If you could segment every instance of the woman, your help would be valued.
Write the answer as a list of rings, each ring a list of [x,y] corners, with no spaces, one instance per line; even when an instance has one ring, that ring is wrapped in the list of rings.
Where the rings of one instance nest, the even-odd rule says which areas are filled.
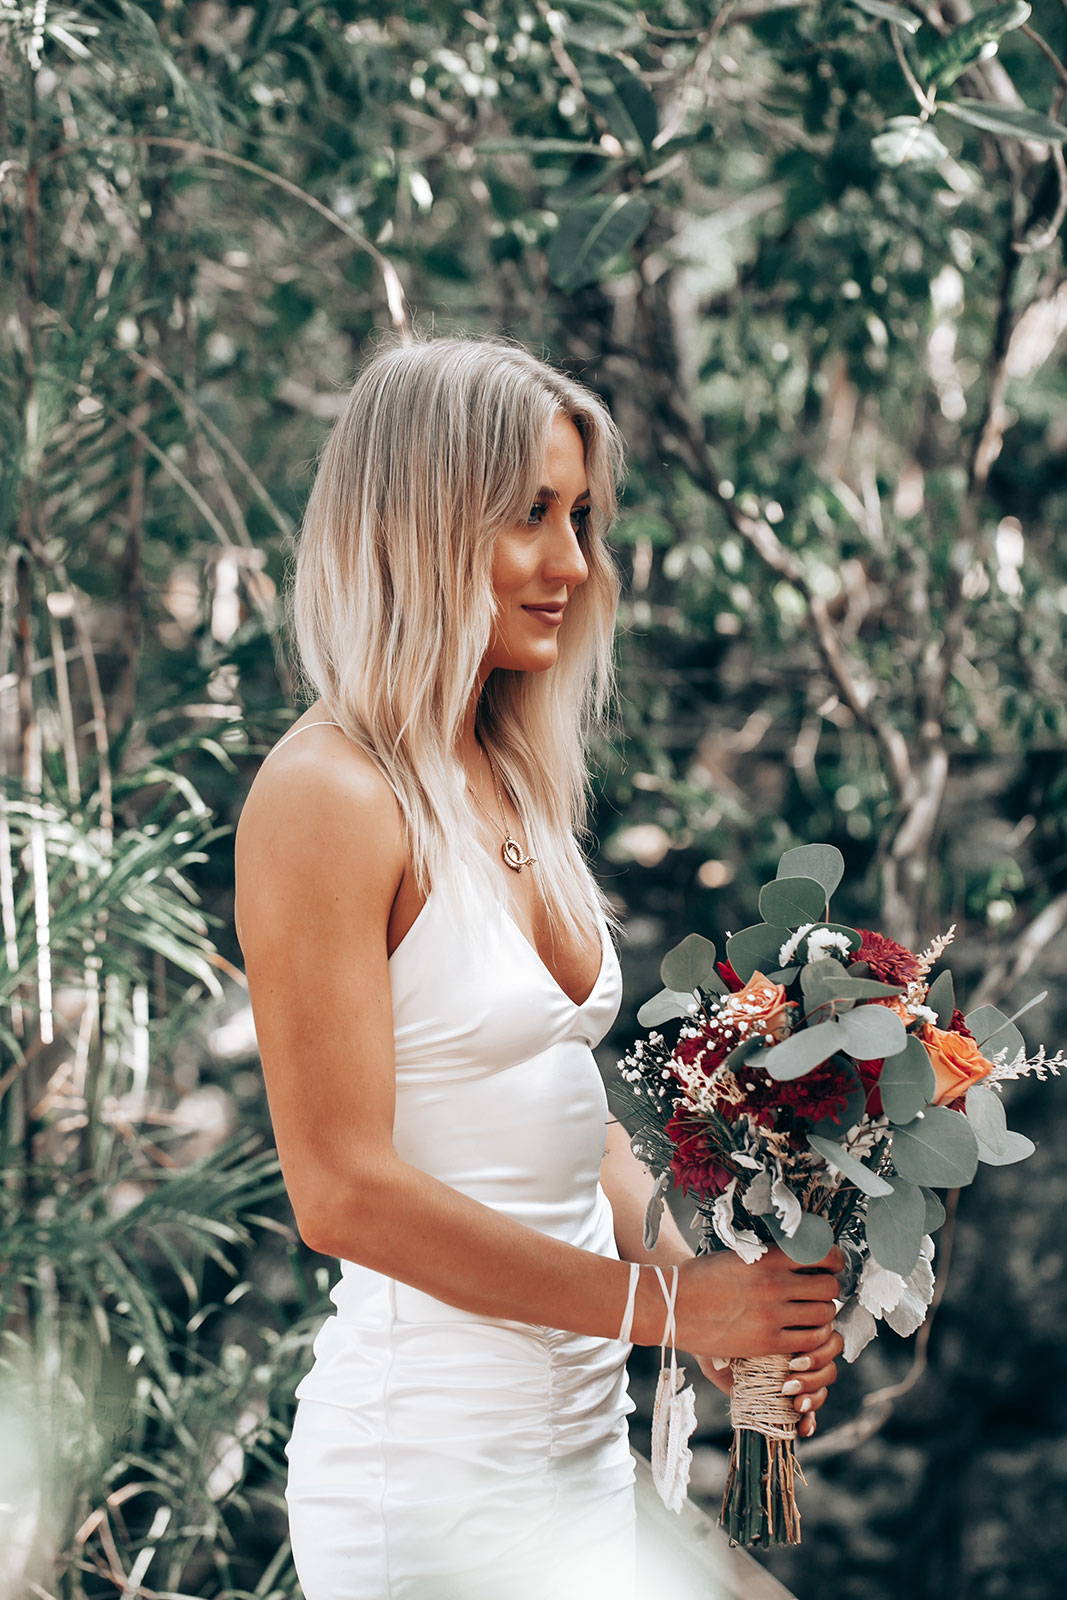
[[[281,1164],[302,1238],[342,1268],[309,1370],[298,1386],[286,1489],[294,1557],[306,1600],[595,1600],[633,1595],[634,1501],[626,1359],[632,1344],[661,1342],[672,1266],[678,1342],[721,1384],[710,1357],[791,1351],[811,1359],[796,1381],[812,1416],[834,1378],[841,1340],[831,1327],[842,1259],[836,1249],[807,1276],[776,1249],[748,1267],[730,1252],[699,1259],[667,1218],[654,1253],[641,1247],[649,1178],[609,1108],[592,1051],[618,1014],[622,987],[608,907],[584,860],[587,734],[609,705],[618,579],[605,541],[623,468],[619,435],[599,399],[506,339],[445,338],[383,344],[363,370],[323,451],[301,532],[292,591],[292,624],[314,701],[255,778],[236,839],[238,924]]]

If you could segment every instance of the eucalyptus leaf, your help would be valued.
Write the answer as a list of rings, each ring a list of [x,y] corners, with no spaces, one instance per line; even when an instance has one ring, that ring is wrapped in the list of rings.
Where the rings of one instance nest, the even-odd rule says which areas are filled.
[[[740,930],[728,939],[726,949],[727,959],[743,983],[747,983],[755,971],[759,970],[765,973],[779,965],[778,958],[779,951],[790,935],[790,929],[761,922]]]
[[[822,886],[828,902],[844,875],[844,859],[840,851],[834,846],[822,843],[817,843],[795,847],[783,853],[778,865],[776,878],[810,877]]]
[[[648,1028],[658,1027],[668,1021],[692,1015],[691,1009],[696,1003],[692,993],[684,993],[664,988],[646,1002],[638,1009],[637,1020],[640,1026]]]
[[[832,1139],[809,1133],[808,1143],[831,1167],[840,1172],[868,1196],[885,1196],[892,1193],[892,1185],[885,1179],[874,1172]]]
[[[720,981],[715,971],[716,946],[700,934],[691,933],[665,954],[660,966],[660,975],[666,989],[678,992],[695,991],[698,986],[706,989],[712,986],[709,980]]]
[[[967,1091],[964,1103],[965,1113],[978,1141],[979,1160],[991,1165],[1008,1165],[1023,1159],[1034,1153],[1036,1146],[1027,1136],[1007,1128],[1005,1108],[999,1095],[993,1088],[983,1084],[978,1084]]]
[[[880,1266],[903,1277],[908,1277],[918,1260],[923,1236],[926,1232],[926,1205],[923,1189],[897,1177],[892,1183],[889,1194],[872,1198],[867,1206],[866,1235],[870,1252]]]
[[[898,1124],[910,1123],[930,1102],[935,1094],[936,1078],[929,1054],[919,1039],[908,1033],[903,1050],[885,1058],[878,1082],[884,1110],[891,1122]]]
[[[818,921],[825,915],[827,897],[820,883],[808,877],[779,877],[761,887],[758,903],[760,913],[766,923],[785,926],[791,930],[807,923]]]
[[[946,1107],[930,1106],[912,1122],[895,1129],[892,1142],[892,1157],[897,1173],[907,1181],[925,1186],[958,1187],[971,1182],[976,1174],[978,1159],[978,1143],[973,1129],[965,1116]]]
[[[804,1212],[797,1230],[791,1237],[785,1234],[776,1214],[770,1214],[761,1219],[784,1253],[799,1264],[810,1265],[821,1261],[834,1245],[834,1235],[830,1223],[824,1218],[808,1212]]]
[[[921,1189],[926,1209],[924,1228],[925,1234],[931,1234],[943,1224],[946,1218],[945,1208],[940,1199],[932,1190],[924,1186]]]
[[[1012,1021],[994,1005],[981,1005],[966,1014],[966,1025],[974,1035],[977,1047],[988,1058],[1007,1047],[1008,1053],[1007,1059],[1011,1061],[1021,1052],[1025,1055],[1026,1045],[1022,1034]]]
[[[776,1081],[790,1081],[806,1074],[842,1048],[841,1026],[837,1021],[831,1020],[805,1028],[761,1052],[757,1062]]]
[[[839,1023],[844,1042],[842,1047],[858,1061],[889,1057],[904,1049],[907,1041],[907,1031],[900,1015],[884,1006],[868,1004],[857,1007],[841,1016]]]
[[[937,1026],[946,1030],[956,1007],[952,974],[946,968],[929,987],[925,1002],[937,1015]]]

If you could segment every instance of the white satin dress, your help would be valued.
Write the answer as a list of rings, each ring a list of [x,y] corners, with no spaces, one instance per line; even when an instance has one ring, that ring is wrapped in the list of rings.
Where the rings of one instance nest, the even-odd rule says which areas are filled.
[[[298,1385],[286,1493],[293,1555],[305,1600],[634,1600],[635,1476],[626,1420],[635,1407],[626,1378],[630,1342],[469,1313],[362,1265],[342,1260],[330,1315],[313,1341],[314,1364]],[[394,1142],[401,1158],[497,1211],[580,1248],[618,1259],[610,1203],[599,1181],[609,1103],[592,1051],[616,1017],[622,997],[618,957],[601,914],[602,963],[592,991],[580,1006],[564,993],[514,919],[502,906],[489,906],[477,941],[462,934],[433,890],[390,961],[397,1091]]]

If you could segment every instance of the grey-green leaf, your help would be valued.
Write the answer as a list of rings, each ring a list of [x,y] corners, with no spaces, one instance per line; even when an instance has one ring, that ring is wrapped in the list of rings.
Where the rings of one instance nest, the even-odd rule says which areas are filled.
[[[1026,1046],[1022,1033],[998,1007],[989,1004],[976,1007],[966,1014],[965,1022],[974,1035],[979,1050],[989,1058],[1007,1047],[1008,1052],[1007,1061],[1013,1060],[1021,1050],[1025,1055]]]
[[[808,1143],[830,1166],[839,1171],[857,1187],[870,1196],[885,1196],[892,1193],[892,1185],[842,1148],[835,1140],[809,1133]]]
[[[943,1029],[947,1028],[955,1009],[954,985],[951,972],[946,969],[933,981],[928,990],[925,1003],[936,1012],[938,1026]]]
[[[926,1209],[924,1228],[925,1234],[931,1234],[935,1231],[944,1223],[946,1216],[945,1208],[937,1195],[930,1188],[922,1187],[921,1191]]]
[[[904,1277],[911,1273],[919,1257],[923,1235],[927,1232],[926,1223],[927,1208],[923,1189],[898,1178],[892,1183],[889,1194],[872,1198],[867,1206],[866,1235],[871,1254],[881,1266]]]
[[[911,1123],[897,1128],[892,1141],[892,1157],[897,1173],[907,1181],[925,1186],[948,1187],[962,1186],[972,1181],[977,1170],[978,1148],[976,1136],[965,1116],[946,1107],[930,1106]]]
[[[763,1068],[777,1081],[790,1081],[804,1075],[826,1060],[842,1047],[841,1028],[837,1021],[830,1020],[804,1029],[761,1052],[756,1059],[756,1064]]]
[[[660,976],[667,989],[680,992],[694,991],[699,985],[706,989],[713,986],[712,980],[718,980],[715,971],[716,946],[700,934],[691,933],[664,955],[660,968]]]
[[[694,995],[687,993],[682,993],[665,988],[645,1002],[638,1011],[637,1019],[640,1026],[648,1028],[658,1027],[665,1022],[690,1015],[690,1007],[695,1005]]]
[[[798,876],[787,878],[780,877],[764,885],[760,890],[758,903],[760,913],[766,923],[784,926],[792,930],[804,924],[821,920],[825,914],[827,897],[820,883],[811,878]]]
[[[762,922],[740,930],[728,939],[726,948],[727,958],[740,979],[746,984],[756,970],[767,973],[773,968],[777,968],[779,951],[791,934],[787,927],[767,924]]]
[[[929,1104],[935,1093],[936,1079],[929,1055],[922,1042],[909,1033],[903,1050],[885,1058],[879,1078],[879,1088],[885,1113],[894,1124],[908,1124]]]
[[[1027,1136],[1007,1128],[1005,1108],[999,1095],[992,1087],[978,1083],[967,1092],[964,1103],[968,1121],[973,1129],[978,1142],[979,1159],[990,1165],[1008,1165],[1023,1159],[1034,1153],[1035,1145]]]
[[[868,1060],[888,1057],[904,1049],[907,1039],[907,1032],[900,1015],[884,1006],[868,1004],[857,1007],[841,1016],[839,1023],[843,1039],[842,1047],[857,1060]]]
[[[840,851],[834,846],[822,843],[817,843],[795,847],[783,853],[778,865],[776,876],[780,878],[799,877],[811,878],[820,884],[828,901],[844,875],[844,859]]]
[[[769,1214],[762,1219],[785,1254],[800,1264],[809,1265],[822,1260],[834,1245],[834,1233],[827,1219],[804,1211],[800,1224],[792,1237],[785,1235],[776,1214]]]

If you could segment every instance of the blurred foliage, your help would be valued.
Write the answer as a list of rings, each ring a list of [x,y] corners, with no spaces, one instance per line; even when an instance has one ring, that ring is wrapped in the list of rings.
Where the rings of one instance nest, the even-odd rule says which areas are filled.
[[[978,998],[1018,1004],[1067,968],[1067,772],[1064,322],[1066,12],[1062,5],[676,0],[643,10],[619,0],[452,5],[102,3],[61,6],[0,3],[0,528],[5,552],[0,630],[0,912],[6,959],[0,1032],[8,1369],[16,1394],[65,1419],[63,1492],[45,1486],[39,1554],[48,1594],[292,1595],[279,1484],[291,1395],[327,1278],[294,1243],[269,1137],[231,915],[231,831],[255,760],[295,709],[278,599],[316,452],[361,357],[382,327],[511,332],[604,394],[630,444],[631,478],[613,543],[622,573],[619,728],[598,744],[600,874],[628,909],[626,1031],[676,930],[738,928],[783,848],[816,837],[839,844],[864,898],[840,913],[910,940],[958,923],[955,966]],[[1062,1551],[1051,1514],[1036,1541],[1012,1527],[1020,1508],[987,1490],[1032,1465],[1053,1493],[1052,1329],[1064,1321],[1054,1133],[1046,1098],[1037,1157],[968,1193],[928,1379],[874,1438],[817,1468],[829,1531],[778,1562],[787,1582],[867,1600],[897,1592],[901,1550],[916,1596],[1038,1596]],[[835,1387],[837,1414],[903,1369],[885,1341]],[[991,1263],[979,1246],[1008,1206],[1019,1249]],[[990,1280],[1012,1315],[1010,1366],[984,1297]],[[1038,1040],[1066,1020],[1060,991],[1029,1018]],[[972,1452],[971,1495],[944,1462],[945,1439]],[[132,1399],[121,1428],[100,1422],[115,1393]]]

